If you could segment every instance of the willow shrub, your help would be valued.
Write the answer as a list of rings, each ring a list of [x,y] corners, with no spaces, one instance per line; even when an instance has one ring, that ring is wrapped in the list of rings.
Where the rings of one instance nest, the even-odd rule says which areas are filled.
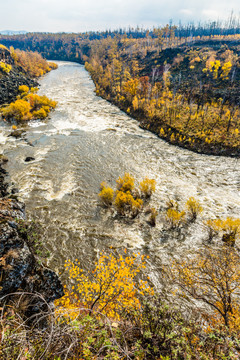
[[[126,172],[123,177],[120,176],[116,181],[117,187],[116,192],[104,182],[101,183],[99,196],[101,203],[105,206],[109,207],[113,205],[118,213],[122,216],[129,216],[133,217],[137,216],[143,207],[144,204],[143,199],[146,198],[150,198],[152,194],[155,190],[156,180],[147,178],[140,182],[139,187],[135,185],[136,181],[132,175]],[[151,220],[154,222],[154,219]],[[154,216],[156,217],[156,213]]]
[[[142,182],[141,180],[139,187],[141,192],[143,196],[147,198],[151,197],[152,193],[155,192],[156,186],[156,181],[154,179],[150,179],[146,177]]]
[[[107,186],[104,182],[101,185],[101,190],[99,194],[98,195],[103,205],[110,207],[112,205],[114,196],[114,191],[111,187]]]
[[[12,68],[12,66],[3,62],[0,62],[0,70],[3,72],[8,74],[11,70]]]
[[[180,227],[184,222],[185,221],[185,217],[186,213],[184,211],[180,211],[176,209],[172,208],[169,208],[166,212],[166,219],[169,224],[170,228],[172,229]]]
[[[186,207],[188,212],[190,216],[190,220],[195,221],[197,217],[203,210],[202,206],[200,204],[194,197],[190,197],[187,201],[186,203]]]
[[[222,241],[228,244],[229,245],[233,246],[240,235],[240,219],[236,219],[229,217],[224,220],[223,219],[219,219],[207,220],[205,223],[208,229],[211,238],[211,240],[214,235],[219,235],[222,237]]]
[[[130,215],[136,216],[139,212],[141,209],[143,205],[143,200],[139,198],[135,199],[134,198],[130,192],[130,191],[125,192],[121,191],[117,191],[115,200],[114,205],[116,209],[119,214],[124,215],[127,213],[132,214]]]

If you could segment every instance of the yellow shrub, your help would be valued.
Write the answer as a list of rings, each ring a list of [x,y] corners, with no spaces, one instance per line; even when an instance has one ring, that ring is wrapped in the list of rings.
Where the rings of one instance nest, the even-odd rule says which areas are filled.
[[[0,49],[7,50],[9,49],[5,46],[1,44],[0,45]]]
[[[130,191],[132,191],[134,188],[134,179],[129,173],[125,173],[123,178],[119,177],[117,181],[117,186],[118,190],[125,192]]]
[[[193,197],[191,197],[187,200],[186,205],[187,211],[188,211],[191,217],[191,220],[195,220],[199,214],[203,211],[203,209],[199,202]]]
[[[38,110],[42,107],[46,106],[51,108],[55,108],[57,103],[54,101],[53,101],[45,96],[38,96],[40,95],[30,93],[30,94],[27,95],[27,98],[30,103],[31,107],[33,111]]]
[[[32,111],[34,112],[32,114],[35,119],[42,119],[46,118],[48,114],[47,113],[43,108],[40,109],[36,111]]]
[[[103,186],[101,192],[98,194],[103,204],[107,206],[111,206],[113,201],[114,195],[114,190],[110,187]]]
[[[234,245],[237,238],[239,237],[240,233],[240,219],[234,219],[229,217],[225,220],[219,219],[209,220],[204,223],[208,227],[209,231],[213,234],[221,234],[222,236],[222,240],[228,244],[229,245]]]
[[[46,118],[51,109],[55,108],[57,103],[49,99],[45,96],[40,96],[36,94],[29,93],[29,88],[25,85],[21,85],[19,89],[22,98],[17,100],[9,105],[1,109],[1,114],[7,119],[14,119],[18,121],[26,120],[30,120],[31,118],[38,119],[42,119]],[[37,88],[32,88],[31,90],[37,91]]]
[[[58,68],[58,65],[56,63],[52,62],[48,62],[48,65],[50,69],[54,70]]]
[[[21,87],[20,85],[18,89],[20,93],[26,93],[26,95],[29,91],[29,87],[25,85],[21,85]]]
[[[137,255],[125,257],[121,256],[116,257],[112,254],[108,255],[100,254],[100,258],[95,264],[95,269],[90,273],[86,273],[80,268],[79,263],[75,264],[70,261],[66,262],[66,267],[69,273],[69,277],[75,281],[75,285],[71,292],[67,292],[65,296],[59,300],[55,301],[57,308],[57,312],[62,312],[66,314],[66,310],[77,310],[68,313],[68,318],[75,318],[78,314],[78,308],[84,307],[91,313],[96,310],[97,312],[114,319],[120,319],[120,314],[123,310],[132,311],[140,307],[140,302],[137,296],[139,292],[142,295],[153,295],[153,291],[146,282],[142,281],[138,284],[135,279],[138,273],[145,268],[144,257],[139,261]]]
[[[49,114],[51,110],[49,106],[42,106],[42,110],[43,108],[44,110],[47,114]]]
[[[3,63],[5,62],[0,62],[0,70],[1,70],[5,73],[9,73],[11,71],[12,67],[11,65],[7,64]]]
[[[146,177],[141,183],[140,181],[140,190],[142,193],[144,197],[149,197],[151,196],[154,191],[155,193],[156,185],[156,181],[154,179],[150,179]]]
[[[143,203],[144,202],[140,199],[134,199],[130,191],[125,192],[121,191],[117,191],[117,193],[114,204],[119,214],[124,215],[126,215],[128,213],[134,216],[136,216],[139,212],[142,207]]]
[[[14,119],[18,121],[21,120],[27,120],[31,119],[32,115],[30,112],[30,106],[29,102],[26,101],[21,99],[22,100],[17,100],[9,105],[1,109],[2,115],[7,119]]]
[[[170,228],[174,228],[178,227],[184,222],[185,218],[185,212],[183,211],[181,212],[173,208],[169,208],[166,213],[166,219],[170,226]]]
[[[33,93],[37,93],[39,89],[36,87],[31,87],[30,92]]]

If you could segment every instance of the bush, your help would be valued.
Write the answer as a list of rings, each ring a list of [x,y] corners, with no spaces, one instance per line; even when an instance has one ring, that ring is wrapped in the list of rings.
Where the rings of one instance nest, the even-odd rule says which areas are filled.
[[[133,216],[136,216],[139,212],[144,202],[140,199],[134,199],[134,198],[130,192],[130,191],[125,192],[121,191],[117,191],[117,193],[114,204],[116,209],[119,214],[124,215],[128,214],[128,213]]]
[[[140,181],[140,190],[143,196],[147,198],[151,197],[152,193],[155,192],[156,185],[156,181],[154,179],[150,179],[146,177],[141,183]]]
[[[58,65],[56,63],[52,62],[48,62],[48,65],[50,69],[54,70],[58,68]]]
[[[222,238],[222,241],[226,243],[227,245],[234,246],[236,239],[239,237],[240,233],[240,219],[234,219],[229,217],[225,220],[219,219],[209,220],[204,223],[207,227],[211,236],[211,239],[214,235],[220,234]]]
[[[34,118],[37,119],[43,119],[47,117],[47,112],[42,108],[36,111],[32,111],[34,112],[32,113]]]
[[[31,107],[30,106],[29,102],[28,102],[24,100],[20,99],[21,100],[17,100],[9,105],[1,109],[2,115],[4,118],[9,119],[14,119],[18,121],[23,120],[29,120],[32,118],[32,114],[30,112]]]
[[[119,215],[125,216],[129,215],[133,217],[137,216],[143,206],[143,201],[141,197],[150,197],[153,191],[155,191],[155,180],[146,178],[140,183],[140,189],[137,187],[135,187],[135,180],[133,176],[126,172],[123,177],[119,177],[116,181],[117,185],[117,189],[114,193],[114,190],[107,186],[107,185],[104,181],[101,185],[101,192],[98,194],[104,205],[109,206],[113,204]],[[152,213],[149,222],[154,226],[157,214],[155,209]]]
[[[114,190],[110,187],[108,187],[104,185],[105,186],[102,186],[101,192],[98,194],[100,198],[102,203],[106,206],[108,207],[112,205],[114,196]]]
[[[151,226],[155,226],[156,224],[156,218],[158,214],[157,210],[155,208],[151,208],[150,211],[150,215],[149,222]]]
[[[181,226],[185,220],[185,213],[186,212],[182,211],[181,212],[173,208],[169,208],[166,213],[166,219],[170,226],[170,228],[176,228]]]
[[[117,189],[120,191],[124,192],[131,191],[129,192],[133,191],[134,187],[134,178],[129,173],[125,173],[123,178],[119,177],[117,181]]]
[[[5,46],[1,44],[0,45],[0,49],[4,50],[8,50],[9,49]]]
[[[0,62],[0,70],[3,70],[1,71],[8,74],[11,70],[12,68],[12,66],[8,64],[3,63],[5,62]]]
[[[203,209],[199,202],[193,197],[191,197],[187,200],[186,205],[187,211],[189,212],[190,216],[190,220],[192,221],[196,220],[198,214],[199,215],[203,210]]]
[[[27,94],[29,91],[29,87],[25,85],[21,85],[21,87],[20,85],[18,89],[21,94],[25,94],[23,93]]]
[[[1,112],[2,116],[9,120],[9,119],[13,119],[17,121],[24,121],[32,119],[42,119],[46,118],[50,111],[50,110],[55,108],[57,103],[53,100],[49,99],[45,96],[40,96],[33,93],[39,89],[35,88],[31,88],[29,91],[29,87],[25,85],[19,86],[20,98],[6,107],[1,108]]]

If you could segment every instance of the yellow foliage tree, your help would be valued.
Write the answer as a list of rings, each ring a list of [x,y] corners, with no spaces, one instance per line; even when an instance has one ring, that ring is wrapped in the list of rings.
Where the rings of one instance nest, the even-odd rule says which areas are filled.
[[[80,268],[80,264],[67,261],[65,266],[69,273],[70,279],[74,280],[75,284],[72,288],[72,291],[66,292],[65,296],[59,300],[55,301],[58,311],[64,313],[69,309],[67,316],[74,319],[78,314],[78,309],[83,307],[90,313],[95,311],[114,319],[120,319],[120,313],[124,310],[131,311],[140,307],[140,302],[137,296],[148,294],[153,295],[153,291],[149,285],[144,281],[137,282],[136,277],[145,267],[144,256],[140,257],[139,255],[135,254],[131,256],[125,256],[120,255],[116,257],[112,254],[108,255],[101,253],[99,259],[95,264],[95,268],[91,273],[87,273]]]
[[[179,260],[173,260],[166,272],[167,276],[172,280],[175,295],[177,294],[189,302],[194,299],[199,301],[207,306],[205,313],[209,315],[209,307],[212,311],[212,316],[211,321],[219,325],[223,324],[229,328],[236,328],[238,325],[238,332],[240,328],[239,314],[237,314],[240,308],[240,258],[238,252],[233,248],[224,245],[222,248],[215,249],[208,247],[200,250],[195,254],[190,254]]]

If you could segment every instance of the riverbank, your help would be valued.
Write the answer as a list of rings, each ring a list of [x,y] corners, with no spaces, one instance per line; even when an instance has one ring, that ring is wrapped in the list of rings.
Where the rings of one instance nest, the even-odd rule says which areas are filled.
[[[25,306],[25,314],[28,318],[39,313],[46,307],[46,305],[63,296],[63,288],[59,279],[56,273],[43,265],[36,253],[37,234],[32,233],[29,223],[27,223],[24,203],[20,202],[16,196],[17,190],[16,188],[9,189],[9,180],[5,165],[7,162],[7,157],[1,156],[0,159],[0,250],[0,276],[1,280],[0,287],[0,305],[7,304],[17,297],[16,293],[22,294],[19,301],[21,302],[21,297],[26,302],[24,294],[27,293],[27,302]],[[37,301],[34,295],[38,294]]]
[[[230,146],[225,146],[220,142],[215,142],[215,143],[206,141],[207,137],[206,135],[201,138],[190,134],[186,134],[180,131],[174,127],[163,122],[156,118],[151,119],[147,119],[141,111],[135,111],[122,103],[117,101],[109,95],[101,94],[96,94],[99,96],[116,106],[122,111],[133,118],[139,121],[139,127],[143,129],[151,132],[156,135],[161,139],[172,145],[192,151],[199,154],[208,155],[229,157],[238,158],[240,157],[240,148],[237,146],[232,147]],[[93,82],[95,80],[92,78]]]
[[[152,132],[169,143],[201,154],[234,157],[240,157],[240,144],[239,140],[240,124],[239,120],[240,110],[238,102],[239,94],[239,52],[236,44],[227,43],[222,46],[213,42],[199,45],[185,46],[164,49],[160,51],[155,48],[142,50],[133,42],[121,38],[117,41],[109,39],[99,41],[98,47],[94,47],[85,64],[85,68],[90,74],[96,88],[96,94],[113,103],[126,113],[139,121],[141,127]]]
[[[40,313],[46,305],[63,296],[63,287],[56,273],[43,265],[41,257],[38,255],[37,250],[40,246],[38,243],[38,233],[35,233],[31,224],[27,221],[25,211],[25,204],[17,199],[18,189],[13,186],[5,168],[9,158],[0,153],[0,280],[0,305],[9,304],[14,298],[16,293],[22,294],[20,298],[19,302],[25,301],[26,303],[24,312],[27,318]],[[23,93],[18,89],[29,89],[39,85],[36,81],[28,76],[22,67],[16,65],[15,60],[8,49],[0,45],[0,63],[1,67],[0,76],[0,105],[15,100],[19,93]],[[9,109],[12,105],[12,117],[14,121],[20,116],[21,111],[25,111],[23,105],[26,101],[22,99],[8,105]],[[8,136],[21,139],[23,130],[13,130]],[[32,102],[37,95],[32,94],[31,97]],[[24,294],[28,294],[26,300]],[[34,297],[37,293],[39,298]],[[1,148],[1,153],[5,150]],[[16,104],[19,104],[18,109]]]

